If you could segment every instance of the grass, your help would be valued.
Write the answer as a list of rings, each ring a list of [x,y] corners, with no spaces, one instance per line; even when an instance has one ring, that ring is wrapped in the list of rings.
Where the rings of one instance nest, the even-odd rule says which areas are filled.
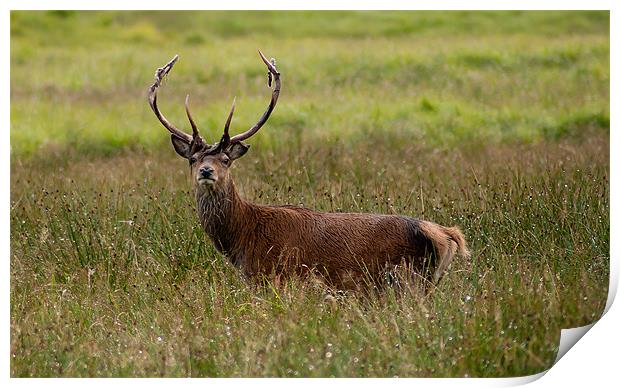
[[[255,13],[11,12],[11,376],[422,376],[520,376],[548,369],[556,356],[560,329],[588,324],[600,317],[606,301],[609,270],[609,14],[604,12],[346,13]],[[267,102],[266,77],[254,49],[259,47],[277,59],[284,78],[281,99],[268,125],[253,139],[251,152],[236,163],[234,175],[245,197],[261,203],[296,204],[326,211],[351,211],[405,214],[463,228],[473,253],[471,261],[457,260],[436,291],[427,297],[413,288],[367,296],[351,295],[326,296],[326,290],[295,282],[278,289],[248,283],[218,254],[198,226],[185,162],[175,155],[164,132],[147,108],[145,92],[154,70],[177,52],[182,58],[161,92],[160,106],[174,123],[185,124],[182,100],[191,91],[194,115],[210,140],[218,135],[233,95],[238,97],[234,128],[245,128],[256,120]]]
[[[181,59],[161,97],[162,108],[173,122],[184,123],[183,98],[190,92],[199,124],[216,140],[233,97],[239,98],[235,124],[239,129],[252,125],[262,111],[269,92],[265,86],[265,72],[255,49],[276,57],[283,76],[283,101],[263,137],[270,144],[294,130],[307,141],[327,141],[380,131],[404,133],[414,141],[431,141],[437,146],[468,143],[529,142],[570,134],[563,128],[591,126],[606,132],[609,127],[609,36],[608,13],[465,13],[347,13],[348,18],[336,13],[259,14],[181,13],[83,13],[60,16],[48,13],[12,12],[11,78],[12,114],[11,148],[14,155],[29,155],[41,150],[75,148],[83,152],[107,155],[128,146],[146,149],[167,142],[145,102],[145,91],[156,69],[178,52]],[[217,25],[236,25],[268,24],[250,37],[232,32],[221,33]],[[191,45],[175,27],[183,23],[185,34],[204,34],[204,42]],[[147,38],[136,42],[124,36],[141,25]],[[469,20],[480,28],[448,32]],[[299,24],[299,36],[288,34],[288,23]],[[431,24],[423,32],[408,31],[407,25],[421,26]],[[399,34],[385,35],[387,27],[403,29]],[[496,25],[493,34],[489,31],[485,24]],[[333,25],[332,29],[321,29],[322,23]],[[553,25],[556,33],[542,32]],[[509,28],[521,24],[522,29]]]

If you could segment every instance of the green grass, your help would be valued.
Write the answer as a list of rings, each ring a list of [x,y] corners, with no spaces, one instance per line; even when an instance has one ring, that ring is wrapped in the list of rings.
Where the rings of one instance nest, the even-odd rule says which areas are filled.
[[[239,97],[235,125],[239,129],[252,125],[264,108],[269,92],[265,86],[265,70],[256,53],[257,48],[276,58],[283,77],[282,103],[263,137],[267,142],[277,142],[286,132],[297,131],[304,140],[321,141],[380,131],[405,133],[414,140],[432,142],[438,146],[464,143],[530,141],[561,136],[589,126],[607,133],[609,126],[609,34],[608,13],[408,13],[295,13],[240,14],[228,13],[64,13],[12,12],[11,72],[12,118],[11,144],[13,155],[29,155],[41,150],[75,148],[85,152],[107,154],[124,147],[149,148],[166,140],[145,101],[145,89],[152,81],[154,70],[177,53],[182,57],[161,95],[161,108],[175,122],[186,127],[182,101],[186,93],[191,93],[195,114],[205,131],[217,139],[233,96]],[[256,33],[250,36],[235,32],[235,24],[255,27]],[[137,41],[125,37],[136,29],[148,37]],[[398,34],[386,34],[387,29],[400,29]],[[196,43],[198,33],[206,37]],[[188,44],[185,34],[193,36]]]
[[[609,269],[609,18],[608,12],[268,12],[264,13],[196,12],[11,12],[11,376],[515,376],[536,373],[550,367],[556,355],[560,329],[588,324],[600,317],[606,301]],[[235,132],[256,122],[269,97],[265,73],[255,49],[277,58],[283,81],[281,100],[267,126],[251,140],[252,150],[233,168],[237,184],[246,198],[260,203],[295,204],[322,210],[405,214],[463,228],[473,253],[471,260],[457,260],[436,290],[427,297],[414,288],[371,295],[325,295],[327,290],[293,282],[279,289],[247,283],[218,253],[198,226],[185,162],[176,156],[164,131],[148,108],[145,93],[155,69],[177,53],[182,57],[160,94],[160,107],[172,121],[186,127],[182,99],[190,91],[194,115],[210,141],[218,137],[233,96],[237,96]]]

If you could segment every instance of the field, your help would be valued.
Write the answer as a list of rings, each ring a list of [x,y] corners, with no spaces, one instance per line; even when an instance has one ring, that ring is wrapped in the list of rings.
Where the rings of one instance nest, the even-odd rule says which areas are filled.
[[[555,359],[561,329],[589,324],[601,315],[607,296],[609,269],[609,12],[77,12],[11,12],[11,376],[111,376],[118,377],[187,376],[377,377],[522,376],[548,369]],[[337,294],[293,281],[279,288],[248,283],[216,250],[201,230],[196,217],[186,161],[175,155],[166,132],[149,109],[145,96],[155,70],[177,53],[181,58],[160,93],[159,106],[170,120],[187,130],[182,98],[191,92],[193,113],[207,141],[218,140],[231,100],[237,96],[233,133],[245,130],[257,120],[269,100],[265,70],[256,52],[258,48],[278,61],[283,87],[277,108],[266,126],[251,141],[251,151],[233,167],[237,185],[247,199],[262,203],[303,205],[317,210],[395,213],[462,227],[470,245],[472,259],[455,261],[437,289],[427,296],[414,287],[365,295]]]

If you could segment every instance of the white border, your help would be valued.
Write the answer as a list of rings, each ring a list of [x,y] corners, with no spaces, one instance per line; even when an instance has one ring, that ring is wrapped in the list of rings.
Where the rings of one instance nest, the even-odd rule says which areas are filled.
[[[1,268],[1,274],[4,286],[2,296],[0,300],[3,326],[4,330],[0,338],[1,348],[5,350],[5,356],[0,362],[0,372],[4,376],[10,376],[9,364],[10,342],[10,231],[10,193],[9,189],[10,157],[10,107],[10,76],[9,72],[10,62],[10,12],[3,12],[0,17],[0,29],[2,36],[2,51],[6,54],[0,55],[0,118],[2,125],[1,135],[4,140],[0,141],[2,149],[0,153],[0,172],[5,185],[0,192],[0,212],[0,226],[1,230],[0,257],[6,259],[5,263]]]
[[[8,0],[8,9],[38,9],[113,10],[157,9],[166,10],[194,10],[198,9],[219,10],[261,10],[265,9],[286,10],[420,10],[565,10],[606,10],[613,9],[613,1],[597,0],[583,1],[567,0],[560,2],[555,1],[531,0],[513,1],[475,0],[464,2],[453,0],[439,0],[423,2],[407,2],[400,0],[391,0],[373,1],[369,0],[347,1],[330,0],[300,1],[294,2],[283,0],[259,1],[238,0],[214,1],[201,4],[190,0],[165,1],[161,0],[127,2],[129,1],[112,0],[104,2],[87,2],[76,0],[57,0],[53,2],[37,0]]]

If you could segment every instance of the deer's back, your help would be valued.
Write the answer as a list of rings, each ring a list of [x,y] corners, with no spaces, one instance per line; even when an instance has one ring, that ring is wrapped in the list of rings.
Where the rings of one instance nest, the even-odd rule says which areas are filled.
[[[419,220],[401,216],[355,213],[326,213],[290,206],[255,206],[254,224],[248,231],[248,244],[242,248],[243,252],[246,272],[290,271],[300,268],[319,268],[333,275],[357,273],[361,269],[372,272],[384,267],[389,262],[397,263],[405,256],[423,256],[425,241],[419,229]]]

